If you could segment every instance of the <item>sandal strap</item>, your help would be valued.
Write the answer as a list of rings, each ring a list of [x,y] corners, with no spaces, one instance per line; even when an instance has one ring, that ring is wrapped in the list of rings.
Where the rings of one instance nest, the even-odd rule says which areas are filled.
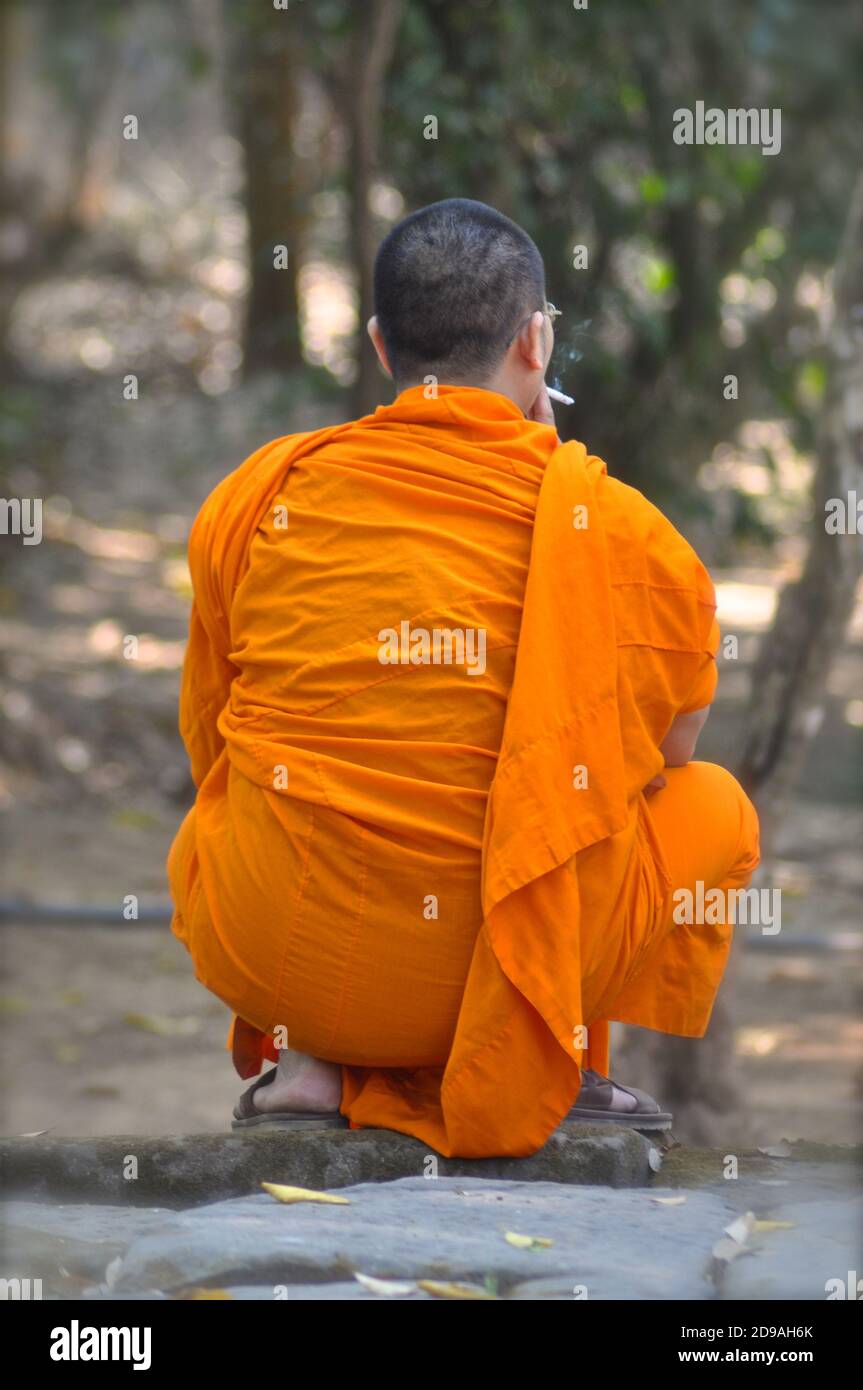
[[[252,1098],[255,1092],[260,1088],[272,1083],[277,1073],[277,1068],[273,1067],[259,1077],[241,1094],[233,1112],[234,1118],[239,1120],[253,1118],[261,1113],[254,1104]]]

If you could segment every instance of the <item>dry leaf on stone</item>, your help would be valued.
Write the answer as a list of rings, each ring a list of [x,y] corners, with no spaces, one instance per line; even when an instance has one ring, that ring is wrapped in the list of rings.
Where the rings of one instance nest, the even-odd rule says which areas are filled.
[[[755,1225],[755,1217],[751,1211],[734,1219],[725,1229],[722,1236],[713,1246],[712,1255],[715,1262],[721,1266],[729,1263],[745,1253],[751,1253],[747,1245],[748,1239]]]
[[[421,1280],[416,1283],[417,1288],[428,1293],[434,1297],[448,1299],[473,1300],[497,1300],[498,1296],[481,1287],[462,1283]]]
[[[724,1234],[740,1245],[745,1245],[756,1224],[756,1219],[753,1212],[748,1212],[734,1219],[724,1230]]]
[[[351,1203],[347,1198],[328,1193],[311,1190],[298,1187],[262,1182],[261,1187],[280,1202],[287,1204],[305,1202],[346,1205]]]
[[[792,1153],[792,1145],[784,1138],[779,1144],[759,1148],[759,1152],[769,1157],[782,1158],[790,1157]]]
[[[396,1297],[405,1296],[415,1292],[417,1285],[412,1282],[385,1280],[366,1275],[355,1271],[354,1278],[368,1291],[382,1297]]]
[[[505,1232],[505,1240],[511,1245],[517,1248],[526,1249],[550,1248],[554,1243],[551,1238],[539,1237],[511,1232]]]
[[[657,1204],[669,1206],[675,1206],[683,1204],[687,1201],[687,1197],[683,1195],[666,1197],[660,1196],[651,1196],[649,1200]]]

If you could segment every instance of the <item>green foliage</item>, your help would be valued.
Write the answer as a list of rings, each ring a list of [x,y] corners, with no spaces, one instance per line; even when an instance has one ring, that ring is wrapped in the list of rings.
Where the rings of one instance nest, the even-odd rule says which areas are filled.
[[[746,418],[786,418],[797,446],[811,446],[813,417],[824,392],[811,357],[818,334],[814,310],[797,302],[796,289],[803,273],[822,278],[834,259],[859,153],[863,23],[853,7],[796,0],[733,0],[718,7],[691,0],[649,5],[633,0],[576,11],[569,6],[488,5],[479,0],[419,0],[406,5],[397,54],[387,84],[385,171],[411,208],[444,196],[472,196],[494,203],[530,229],[546,259],[550,295],[564,311],[555,366],[578,403],[562,423],[608,457],[616,471],[656,495],[690,484],[699,463]],[[672,138],[673,112],[698,102],[721,108],[782,108],[782,147],[773,157],[753,147],[676,145]],[[737,274],[769,282],[776,294],[744,316],[742,341],[723,334],[723,283]],[[728,372],[739,376],[739,400],[724,400],[721,381]],[[573,270],[572,248],[579,243],[589,247],[589,269]],[[423,120],[430,113],[439,117],[439,140],[423,140]],[[650,249],[631,259],[641,243]]]
[[[560,428],[586,440],[618,473],[662,501],[691,489],[698,467],[747,420],[782,418],[799,450],[811,449],[825,386],[818,306],[800,285],[819,288],[833,263],[859,158],[859,132],[863,110],[863,13],[839,0],[725,0],[721,6],[692,0],[617,0],[576,10],[565,0],[539,7],[525,0],[403,0],[397,50],[385,74],[381,110],[380,178],[400,193],[407,209],[454,194],[487,200],[521,222],[535,238],[546,261],[549,295],[563,311],[551,373],[577,402],[560,413]],[[248,84],[281,26],[291,26],[292,53],[326,95],[333,131],[315,168],[316,193],[342,196],[351,189],[351,131],[345,129],[359,7],[353,0],[298,0],[278,15],[265,0],[221,0],[229,89]],[[199,11],[158,0],[127,5],[80,0],[52,7],[50,22],[42,22],[42,68],[86,137],[85,119],[118,52],[140,53],[135,22],[145,12],[160,43],[175,15],[183,87],[215,80],[214,59]],[[707,107],[782,109],[782,150],[771,157],[748,145],[677,145],[672,138],[675,110]],[[315,226],[318,250],[348,256],[344,230],[331,224]],[[738,399],[725,400],[722,381],[731,373],[739,379]],[[588,268],[574,268],[574,247],[588,248]],[[425,122],[437,117],[438,139],[424,139]]]

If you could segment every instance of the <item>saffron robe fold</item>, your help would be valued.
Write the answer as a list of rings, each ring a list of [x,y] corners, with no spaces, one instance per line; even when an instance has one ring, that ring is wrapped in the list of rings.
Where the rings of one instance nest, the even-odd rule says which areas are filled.
[[[414,387],[363,420],[270,443],[216,487],[195,522],[188,547],[194,599],[181,699],[181,727],[199,792],[168,859],[177,933],[191,952],[198,978],[235,1011],[232,1047],[240,1075],[254,1075],[278,1042],[342,1063],[344,1112],[354,1125],[385,1126],[415,1135],[446,1156],[527,1155],[540,1147],[578,1096],[580,1065],[608,1072],[608,1024],[623,997],[626,1022],[640,1022],[639,970],[656,959],[671,885],[640,791],[664,766],[659,746],[677,714],[711,702],[718,640],[712,584],[695,553],[659,512],[576,442],[559,446],[553,428],[527,421],[508,398],[475,388],[441,386],[432,401]],[[660,1001],[644,1000],[644,1023],[694,1037],[705,1031],[727,953],[705,938],[695,995],[684,979]],[[410,629],[483,632],[484,669],[457,662],[382,664],[382,633],[408,621]]]

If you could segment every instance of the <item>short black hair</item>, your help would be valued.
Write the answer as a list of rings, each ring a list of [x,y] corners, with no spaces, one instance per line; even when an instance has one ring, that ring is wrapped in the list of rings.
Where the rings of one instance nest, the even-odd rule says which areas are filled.
[[[441,378],[456,376],[481,382],[494,372],[519,325],[519,319],[542,307],[545,301],[545,275],[542,257],[533,240],[521,227],[493,208],[475,200],[451,198],[422,207],[395,225],[379,247],[374,269],[374,308],[395,382],[431,375]]]

